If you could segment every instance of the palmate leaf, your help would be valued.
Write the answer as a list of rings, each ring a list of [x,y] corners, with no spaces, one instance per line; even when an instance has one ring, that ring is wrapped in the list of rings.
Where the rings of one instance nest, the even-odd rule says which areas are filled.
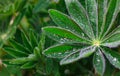
[[[42,28],[43,32],[45,32],[46,36],[47,34],[48,36],[56,41],[60,42],[61,43],[84,43],[89,44],[90,42],[86,39],[82,38],[68,30],[62,28],[54,27],[44,27],[46,28]]]
[[[100,50],[99,48],[95,53],[94,56],[93,61],[93,65],[98,74],[102,75],[103,76],[103,75],[105,71],[105,59],[101,51]]]
[[[114,29],[115,27],[115,21],[118,14],[120,10],[119,8],[120,4],[120,0],[86,0],[82,2],[87,2],[86,3],[82,3],[83,5],[83,7],[79,1],[77,0],[65,0],[65,1],[69,15],[70,15],[70,17],[58,11],[54,10],[50,10],[49,13],[54,22],[60,27],[45,27],[43,28],[43,32],[49,37],[58,42],[61,43],[60,45],[51,47],[47,49],[43,52],[46,56],[51,57],[53,56],[55,58],[59,57],[63,58],[60,63],[61,65],[66,64],[68,64],[77,61],[82,58],[88,57],[89,56],[93,53],[95,52],[93,63],[95,69],[98,74],[103,75],[104,75],[105,67],[105,59],[103,53],[104,53],[106,57],[108,58],[106,55],[109,54],[111,50],[107,51],[108,52],[102,50],[102,48],[107,47],[111,48],[116,47],[119,45],[120,45],[120,26],[116,27],[116,29]],[[64,56],[63,56],[66,50],[70,48],[64,49],[63,49],[64,47],[68,47],[68,45],[73,46],[74,44],[78,44],[87,48],[80,49],[82,47],[75,49],[76,51],[69,52],[69,54],[67,54]],[[86,34],[85,35],[83,38],[82,33]],[[115,66],[119,68],[119,64]],[[116,64],[111,62],[109,63],[114,64],[114,65]],[[88,44],[87,46],[82,44]],[[73,50],[76,47],[72,47]],[[63,48],[61,49],[60,49],[61,47]],[[55,55],[52,54],[56,53],[55,54]],[[113,56],[113,54],[110,55]],[[112,28],[113,26],[114,28]],[[97,51],[96,49],[97,47]],[[106,52],[107,54],[105,54]],[[110,61],[110,59],[108,60]],[[82,34],[79,34],[80,33]],[[117,53],[116,54],[117,56]]]
[[[85,10],[79,2],[78,0],[65,0],[66,5],[69,13],[71,17],[81,28],[82,29],[84,30],[87,35],[91,38],[94,38],[94,36],[92,28],[90,24],[90,22],[88,18],[87,12]],[[86,31],[86,29],[87,29],[87,30]]]

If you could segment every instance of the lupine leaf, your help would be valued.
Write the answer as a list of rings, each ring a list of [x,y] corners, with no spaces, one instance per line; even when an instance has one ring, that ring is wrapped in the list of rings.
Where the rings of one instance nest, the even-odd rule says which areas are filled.
[[[33,47],[37,46],[38,42],[37,43],[37,39],[34,32],[32,31],[34,30],[30,30],[29,37],[32,47]]]
[[[104,41],[102,45],[110,47],[116,47],[120,45],[120,31],[119,31],[117,32],[116,32],[110,36]]]
[[[100,35],[101,30],[103,30],[103,28],[101,28],[104,18],[105,13],[107,9],[108,1],[109,0],[97,0],[98,8],[98,34]]]
[[[103,50],[103,52],[111,64],[115,67],[119,69],[120,69],[120,54],[119,53],[112,50],[108,48],[105,47],[101,50]]]
[[[35,6],[33,10],[34,13],[38,13],[39,12],[45,8],[49,5],[49,0],[39,0],[37,4]]]
[[[80,3],[79,2],[78,0],[65,0],[66,5],[69,13],[71,17],[81,28],[82,29],[84,30],[89,37],[94,38],[94,36],[92,28],[89,21],[87,13]],[[86,31],[86,29],[87,29],[87,30]]]
[[[95,53],[94,55],[93,62],[94,67],[97,73],[103,76],[103,75],[105,71],[105,59],[101,51],[100,50],[99,48]]]
[[[54,27],[46,27],[44,28],[43,29],[43,30],[46,34],[48,36],[56,41],[60,42],[61,43],[85,43],[89,44],[89,42],[85,39],[81,38],[75,34],[68,30],[62,28]]]
[[[48,48],[49,49],[44,50],[43,54],[47,56],[47,57],[58,58],[62,58],[74,51],[76,51],[75,47],[73,46],[62,44],[58,44],[60,45],[56,45]]]
[[[93,29],[94,30],[94,34],[97,35],[98,35],[98,12],[97,8],[98,10],[96,0],[85,0],[86,2],[86,9],[88,13],[89,18]]]
[[[113,22],[114,22],[116,18],[118,13],[119,13],[120,9],[119,11],[120,1],[120,0],[110,0],[107,11],[105,19],[102,26],[103,28],[104,26],[103,31],[103,35],[101,32],[102,36],[103,36],[107,34],[111,28],[113,24]]]
[[[85,37],[83,36],[87,37],[86,34],[83,33],[83,30],[81,30],[80,26],[74,22],[71,18],[64,14],[56,10],[51,9],[50,11],[49,9],[49,13],[54,22],[60,27],[67,29],[79,35]]]
[[[5,49],[5,53],[6,52],[12,56],[16,58],[27,56],[29,56],[27,54],[21,51],[18,51],[12,48],[7,47],[3,48]]]
[[[22,64],[27,62],[36,61],[36,57],[32,54],[31,54],[27,57],[21,57],[14,59],[9,62],[12,64]]]
[[[35,65],[35,62],[28,62],[21,66],[21,69],[30,69],[34,67],[35,67],[36,63]]]
[[[29,53],[30,51],[26,48],[17,42],[13,40],[9,40],[11,41],[9,42],[12,47],[15,47],[13,48],[19,51],[26,52],[24,53]]]
[[[35,47],[34,50],[34,55],[37,56],[35,57],[39,59],[41,56],[41,52],[39,48],[37,47]]]
[[[80,49],[74,52],[73,52],[67,56],[63,59],[61,60],[60,64],[63,65],[67,64],[72,63],[79,60],[80,59],[85,58],[89,56],[95,51],[95,47],[89,46],[91,47],[85,47],[87,48]]]
[[[33,52],[31,51],[32,49],[32,45],[31,45],[29,40],[27,36],[22,32],[21,35],[23,43],[26,47],[28,49],[29,49],[30,52]]]

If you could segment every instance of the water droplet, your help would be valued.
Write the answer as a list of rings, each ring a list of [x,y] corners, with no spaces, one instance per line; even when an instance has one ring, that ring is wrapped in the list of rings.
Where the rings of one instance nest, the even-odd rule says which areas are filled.
[[[118,60],[116,58],[112,58],[114,59],[112,60],[116,62]]]

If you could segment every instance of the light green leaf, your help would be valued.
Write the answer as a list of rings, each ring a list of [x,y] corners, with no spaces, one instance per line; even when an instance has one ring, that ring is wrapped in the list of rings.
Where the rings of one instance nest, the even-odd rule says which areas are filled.
[[[34,68],[36,64],[34,63],[36,62],[28,62],[26,63],[19,68],[24,69],[29,69]]]
[[[34,50],[34,54],[38,60],[41,56],[41,52],[39,48],[37,47],[35,47]]]
[[[60,42],[61,43],[70,43],[68,44],[73,43],[84,43],[89,44],[89,40],[88,42],[87,40],[80,37],[68,30],[62,28],[54,27],[46,27],[42,28],[43,32],[45,32],[45,34],[56,41]]]
[[[85,47],[87,48],[80,49],[74,52],[73,52],[67,56],[63,59],[61,60],[60,64],[63,65],[67,64],[72,63],[79,60],[80,59],[85,58],[89,56],[95,51],[95,47],[91,46],[89,47]]]
[[[54,22],[60,27],[67,29],[83,37],[87,37],[85,33],[83,33],[83,30],[81,30],[80,26],[74,22],[71,18],[64,14],[56,10],[51,9],[50,11],[49,9],[49,13]]]
[[[86,9],[88,13],[89,18],[93,29],[94,30],[94,34],[97,35],[98,35],[98,10],[96,0],[85,0],[86,4]]]
[[[115,67],[119,69],[120,69],[120,54],[108,48],[104,48],[106,47],[102,48],[103,52],[111,64]]]
[[[47,49],[43,51],[43,54],[47,56],[47,57],[58,58],[62,58],[71,53],[72,52],[76,51],[75,46],[62,44],[58,44],[60,45],[57,45],[50,47]]]
[[[31,54],[27,57],[22,57],[14,59],[9,62],[12,64],[21,64],[32,61],[36,61],[36,56],[32,54]]]
[[[97,73],[101,75],[102,76],[103,76],[103,75],[105,71],[105,59],[101,51],[100,50],[99,48],[94,55],[93,60],[93,65]]]
[[[66,5],[69,13],[72,19],[80,26],[82,30],[84,30],[87,35],[91,38],[94,38],[94,36],[92,28],[90,24],[90,22],[88,18],[87,12],[85,10],[79,2],[78,0],[65,0]],[[87,30],[86,31],[86,29],[87,29]]]
[[[103,37],[109,32],[117,16],[120,11],[119,8],[120,4],[120,0],[110,0],[106,14],[106,16],[102,26],[103,30],[101,34],[102,34]]]
[[[3,48],[6,50],[3,50],[12,56],[16,58],[20,57],[29,56],[27,54],[21,51],[16,50],[12,48],[7,47]]]

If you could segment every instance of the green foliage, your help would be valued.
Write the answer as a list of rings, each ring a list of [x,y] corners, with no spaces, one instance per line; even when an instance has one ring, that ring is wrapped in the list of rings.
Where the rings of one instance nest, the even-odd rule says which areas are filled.
[[[120,68],[120,49],[119,44],[120,46],[120,20],[119,22],[120,16],[120,0],[5,0],[0,2],[0,76],[119,76]]]
[[[85,0],[86,5],[85,6],[86,8],[83,7],[81,3],[80,4],[78,0],[65,0],[66,6],[71,17],[71,18],[60,12],[52,9],[49,12],[50,15],[53,20],[59,27],[44,27],[43,29],[43,33],[44,31],[46,35],[58,42],[62,44],[66,44],[62,47],[63,48],[64,46],[64,49],[57,50],[57,48],[61,48],[62,46],[58,46],[51,47],[45,50],[43,53],[44,54],[49,57],[58,58],[59,56],[63,58],[60,63],[62,65],[71,63],[79,60],[80,59],[88,57],[95,52],[93,59],[93,64],[95,69],[98,74],[103,75],[104,75],[105,69],[105,61],[104,54],[108,60],[109,60],[111,64],[117,68],[120,68],[119,65],[120,62],[119,57],[120,56],[117,52],[113,52],[110,48],[116,47],[119,46],[120,42],[119,44],[120,39],[119,34],[118,28],[119,30],[119,26],[116,27],[116,29],[112,29],[113,26],[115,26],[114,23],[117,16],[120,11],[118,6],[120,5],[120,1],[118,0],[110,0],[110,2],[103,1],[89,0]],[[75,50],[66,54],[66,53],[68,49],[70,51],[69,47],[65,47],[67,46],[72,44],[73,45],[82,45],[85,47],[81,48],[77,48],[77,49],[73,46],[72,51],[74,48]],[[105,10],[104,11],[106,12],[102,12],[103,10],[96,10],[101,8],[101,4],[103,7],[105,3],[108,4],[107,6],[102,8],[107,10]],[[96,6],[100,4],[100,8]],[[102,19],[98,17],[103,17]],[[54,51],[50,50],[53,49],[54,49]],[[102,21],[102,25],[101,22],[101,20]],[[111,11],[112,9],[112,13]],[[101,15],[101,11],[102,13]],[[100,19],[100,23],[99,21]],[[100,14],[99,12],[100,11]]]

